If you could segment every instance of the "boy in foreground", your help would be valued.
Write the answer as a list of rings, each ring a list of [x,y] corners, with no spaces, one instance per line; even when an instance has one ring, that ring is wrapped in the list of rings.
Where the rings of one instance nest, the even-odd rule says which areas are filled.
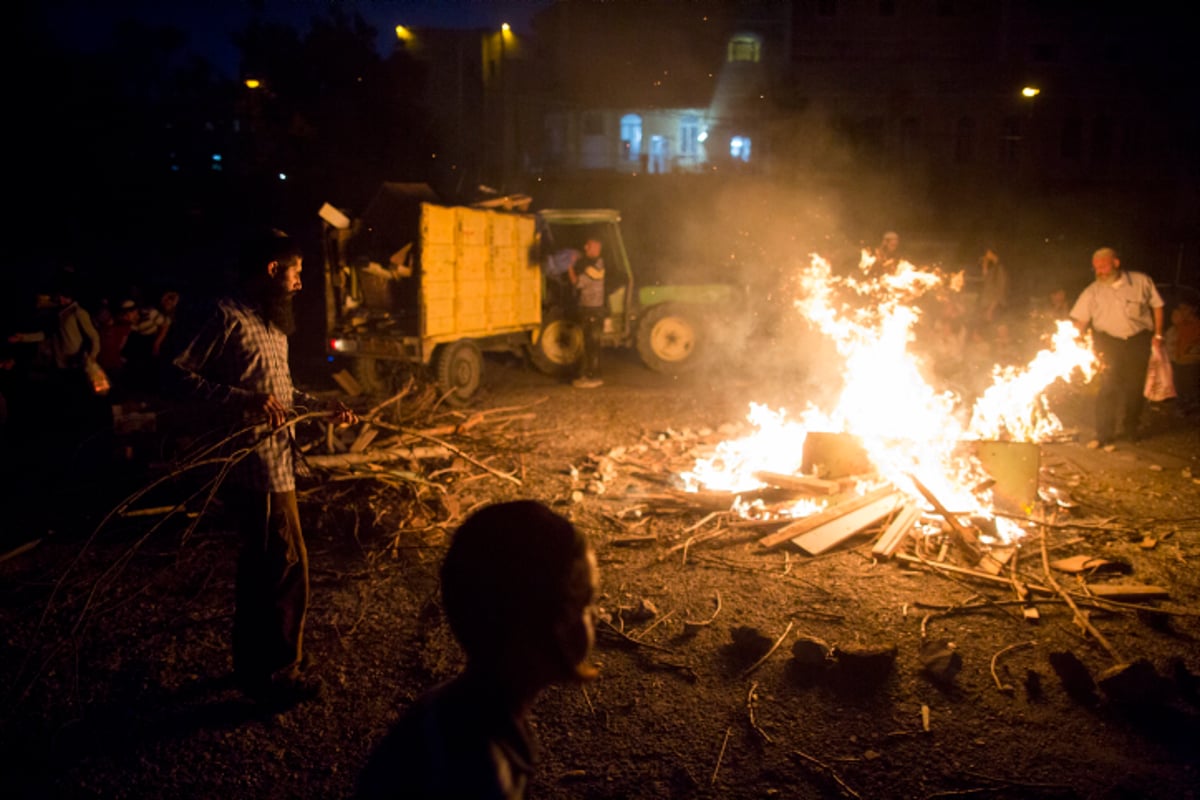
[[[472,515],[455,533],[441,570],[443,605],[450,627],[466,653],[467,666],[460,675],[418,699],[404,714],[371,756],[358,784],[359,798],[461,798],[515,800],[523,798],[532,773],[536,747],[527,717],[539,692],[552,684],[590,680],[597,673],[585,661],[595,640],[590,610],[597,590],[596,558],[583,535],[567,520],[536,501],[516,501],[489,506]]]

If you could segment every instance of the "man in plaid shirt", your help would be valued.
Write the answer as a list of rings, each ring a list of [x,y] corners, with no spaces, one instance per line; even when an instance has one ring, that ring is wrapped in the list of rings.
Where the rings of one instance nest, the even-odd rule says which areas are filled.
[[[274,231],[248,244],[239,262],[240,293],[219,301],[215,312],[172,362],[185,393],[234,417],[241,428],[255,425],[235,447],[249,448],[232,468],[224,490],[242,539],[236,578],[236,603],[233,640],[235,674],[242,689],[252,698],[267,705],[285,707],[318,695],[322,685],[302,671],[302,635],[309,594],[307,555],[301,529],[295,490],[295,465],[292,429],[282,427],[299,405],[315,411],[324,404],[293,387],[288,360],[288,335],[293,332],[292,297],[301,287],[302,257],[297,245],[280,232]],[[341,422],[355,422],[354,414],[338,402],[329,411]]]

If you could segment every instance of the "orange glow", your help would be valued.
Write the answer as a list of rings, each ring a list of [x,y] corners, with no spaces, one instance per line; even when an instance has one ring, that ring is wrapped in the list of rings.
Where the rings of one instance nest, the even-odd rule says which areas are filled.
[[[1048,407],[1043,392],[1056,381],[1068,381],[1077,376],[1089,381],[1097,367],[1090,340],[1080,338],[1071,322],[1062,322],[1040,352],[1023,367],[993,367],[991,385],[969,408],[955,392],[935,390],[922,376],[922,358],[909,349],[920,313],[916,301],[930,291],[958,291],[962,274],[948,275],[903,262],[892,272],[876,272],[873,256],[864,251],[859,277],[834,275],[828,261],[814,255],[810,264],[798,271],[796,311],[833,344],[841,361],[842,387],[827,408],[810,403],[798,414],[753,403],[748,416],[754,432],[719,444],[711,457],[697,459],[691,470],[680,475],[687,489],[747,492],[763,487],[755,472],[800,474],[804,441],[809,431],[848,433],[860,438],[877,475],[872,481],[889,481],[921,502],[921,495],[909,476],[916,476],[944,505],[958,512],[991,516],[991,497],[983,471],[977,459],[958,446],[965,440],[1041,441],[1062,431],[1061,423]],[[778,513],[782,516],[806,516],[821,509],[807,500],[801,505]],[[733,510],[754,517],[755,509],[739,500]],[[998,527],[1003,538],[1019,535],[1019,529]]]
[[[261,87],[261,83],[258,79],[252,78],[247,78],[244,82],[245,86],[250,89],[257,89]]]

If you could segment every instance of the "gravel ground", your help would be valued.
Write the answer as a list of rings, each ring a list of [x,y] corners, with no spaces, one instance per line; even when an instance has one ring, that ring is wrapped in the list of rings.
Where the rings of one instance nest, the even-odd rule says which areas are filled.
[[[1133,574],[1110,579],[1166,586],[1175,615],[1094,612],[1090,619],[1126,660],[1147,659],[1161,679],[1144,683],[1159,696],[1127,704],[1070,697],[1049,664],[1049,653],[1072,651],[1094,676],[1115,663],[1109,652],[1081,635],[1064,605],[1045,602],[1036,626],[1000,610],[928,618],[929,606],[961,604],[979,593],[1003,600],[1012,593],[875,561],[857,541],[819,558],[759,549],[754,537],[732,536],[693,549],[687,561],[668,551],[706,512],[653,515],[633,532],[657,537],[642,547],[617,545],[631,530],[613,519],[630,503],[621,474],[606,494],[572,502],[570,468],[609,450],[740,422],[749,401],[796,402],[786,389],[712,370],[677,380],[650,373],[625,354],[608,358],[605,386],[584,393],[506,359],[491,359],[479,408],[528,405],[535,415],[497,432],[485,425],[453,442],[523,476],[522,486],[488,477],[450,483],[460,508],[527,495],[553,504],[590,534],[599,554],[604,614],[642,642],[602,634],[594,654],[601,676],[589,686],[552,688],[537,703],[534,716],[543,751],[531,798],[797,797],[1194,797],[1200,708],[1190,675],[1200,672],[1200,504],[1197,424],[1151,409],[1148,440],[1107,453],[1064,442],[1042,447],[1042,469],[1055,480],[1073,483],[1074,519],[1094,528],[1051,530],[1050,544],[1128,564]],[[323,699],[278,715],[262,715],[229,684],[235,543],[215,512],[184,542],[179,525],[145,538],[145,524],[113,525],[84,551],[82,531],[60,533],[0,565],[0,684],[4,689],[3,736],[5,797],[334,797],[348,795],[366,756],[408,702],[462,665],[438,607],[436,575],[445,532],[396,530],[345,502],[304,504],[314,587],[305,644],[328,687]],[[792,644],[801,633],[838,645],[896,645],[896,664],[880,682],[804,672],[792,659]],[[928,637],[953,641],[964,666],[949,684],[930,681],[917,658],[923,619]],[[731,632],[745,626],[782,645],[760,668],[742,675],[761,651],[735,645]],[[1087,393],[1064,393],[1055,401],[1068,425],[1084,426]],[[989,668],[994,654],[1015,644],[1002,658],[999,676],[1015,690],[998,691]],[[718,593],[722,609],[711,624],[689,633],[682,622],[711,616]],[[631,611],[648,601],[659,616],[635,622]],[[1019,559],[1036,576],[1041,572],[1035,547]],[[54,611],[42,618],[51,590],[61,581]]]

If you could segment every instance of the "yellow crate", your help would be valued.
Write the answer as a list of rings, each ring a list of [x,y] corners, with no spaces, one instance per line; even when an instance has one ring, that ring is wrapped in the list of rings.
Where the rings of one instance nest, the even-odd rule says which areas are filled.
[[[516,296],[511,294],[490,295],[487,299],[488,322],[493,327],[504,327],[516,324]]]
[[[420,237],[423,245],[436,244],[454,245],[458,228],[458,220],[454,209],[446,207],[422,203],[420,215]]]
[[[497,213],[492,217],[492,235],[491,244],[495,247],[511,247],[518,245],[517,232],[519,218],[513,214]]]
[[[421,296],[423,302],[444,302],[452,304],[453,300],[457,293],[457,289],[454,281],[423,281],[421,288]]]
[[[455,274],[456,281],[461,285],[476,281],[481,282],[486,281],[488,265],[490,258],[490,248],[483,246],[463,246],[459,248]]]
[[[533,216],[525,215],[513,217],[516,236],[517,239],[516,244],[524,247],[531,248],[534,243],[536,232],[536,222]]]
[[[491,247],[491,263],[489,273],[492,280],[499,286],[508,287],[508,291],[515,290],[518,274],[522,265],[520,248],[512,247]]]
[[[421,251],[421,268],[424,281],[452,281],[455,276],[455,272],[458,259],[455,246],[451,244],[431,244],[425,243]]]
[[[516,319],[518,324],[528,324],[540,322],[541,316],[541,297],[535,294],[516,295]]]
[[[456,332],[462,334],[488,331],[487,308],[487,302],[486,297],[460,297],[455,300],[455,310]]]
[[[455,208],[458,221],[458,230],[457,243],[461,246],[466,247],[487,246],[491,244],[491,219],[495,212],[465,208]]]

